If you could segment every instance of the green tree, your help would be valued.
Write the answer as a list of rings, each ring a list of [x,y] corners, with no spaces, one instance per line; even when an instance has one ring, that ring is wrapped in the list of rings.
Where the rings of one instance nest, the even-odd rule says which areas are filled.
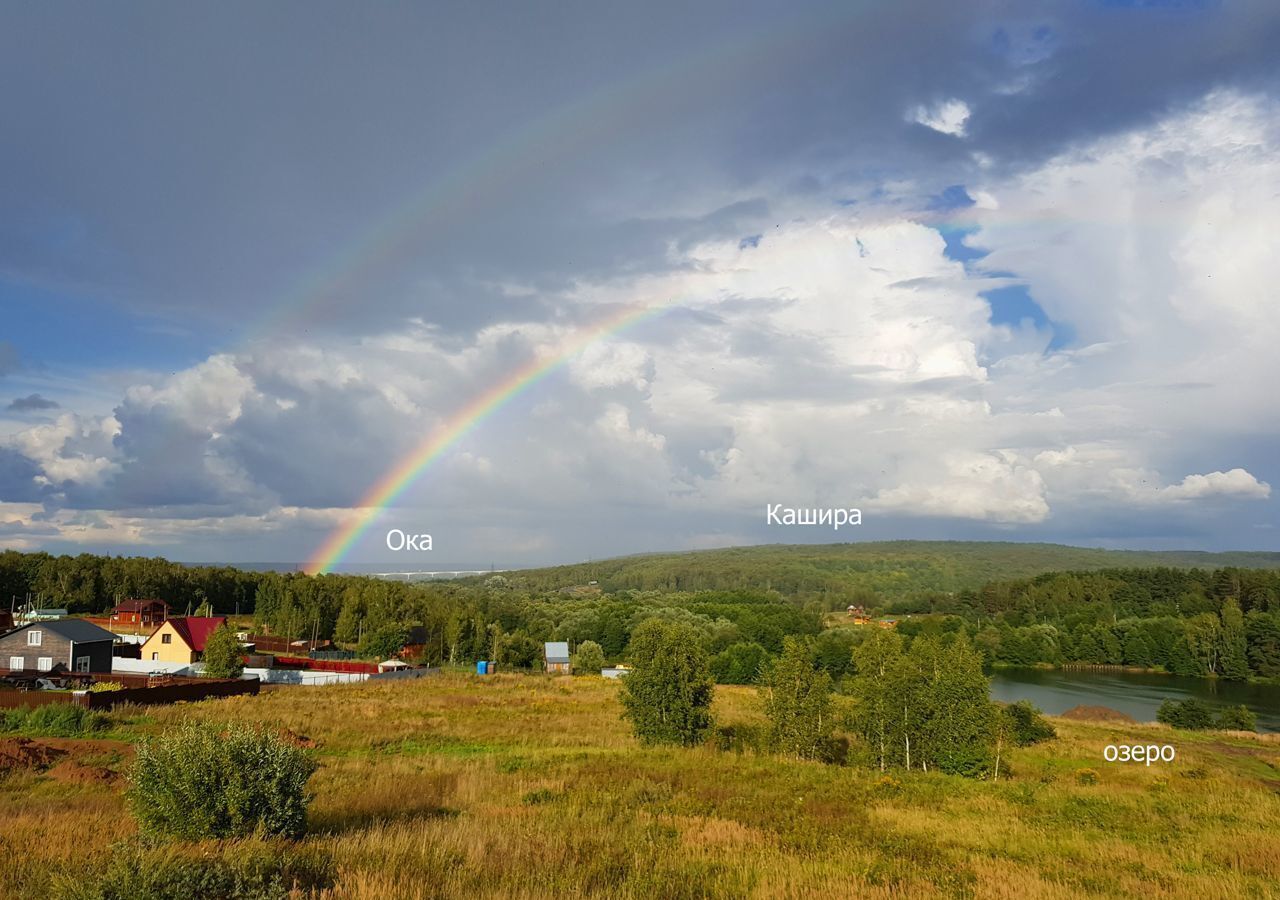
[[[632,723],[636,736],[645,744],[667,743],[687,745],[698,744],[712,724],[709,710],[713,694],[713,684],[708,671],[707,655],[700,642],[698,631],[688,624],[651,619],[636,626],[627,652],[634,669],[623,681],[622,701],[625,715]]]
[[[579,644],[577,650],[572,659],[574,674],[598,675],[605,664],[605,658],[602,647],[597,642],[588,640]]]
[[[386,624],[374,630],[365,632],[359,644],[357,652],[360,656],[373,659],[384,660],[396,655],[403,649],[408,639],[408,633],[404,626],[396,624]]]
[[[992,708],[989,697],[989,682],[982,669],[981,655],[963,635],[936,651],[930,648],[920,667],[924,676],[924,711],[926,719],[921,728],[921,766],[926,769],[931,764],[949,774],[980,775],[989,768]]]
[[[1247,616],[1246,623],[1249,663],[1255,673],[1264,677],[1273,677],[1280,676],[1280,616],[1272,612],[1253,610]]]
[[[357,643],[362,636],[360,632],[361,620],[363,616],[363,605],[356,589],[350,588],[345,592],[343,601],[336,622],[334,630],[334,640],[340,643],[351,644]]]
[[[857,702],[854,712],[854,729],[872,750],[881,771],[885,771],[895,758],[894,676],[902,655],[902,642],[898,634],[877,629],[852,653],[856,674],[852,682],[851,691]]]
[[[765,674],[761,691],[765,713],[770,723],[770,743],[776,751],[803,759],[821,758],[827,748],[832,728],[831,703],[831,677],[827,672],[817,668],[814,647],[808,642],[792,637],[783,639],[783,652]]]
[[[1174,728],[1190,730],[1201,730],[1213,728],[1215,720],[1212,708],[1203,702],[1194,698],[1190,698],[1182,701],[1164,700],[1157,712],[1157,720]]]
[[[740,642],[729,647],[711,659],[710,669],[716,682],[722,684],[755,684],[769,658],[769,654],[762,645],[756,643]]]
[[[1124,641],[1124,655],[1125,663],[1132,666],[1137,666],[1148,668],[1154,665],[1154,651],[1150,641],[1142,629],[1135,627],[1130,630]]]
[[[1247,681],[1249,676],[1247,653],[1246,633],[1243,615],[1237,599],[1231,598],[1224,602],[1221,614],[1222,623],[1220,635],[1221,646],[1222,675],[1224,679],[1234,681]]]
[[[1250,731],[1256,731],[1257,725],[1256,715],[1245,705],[1236,705],[1225,708],[1219,712],[1215,724],[1217,728],[1225,730]]]
[[[952,774],[980,775],[990,767],[994,736],[988,681],[982,670],[982,657],[962,634],[944,645],[933,637],[918,637],[904,653],[897,635],[890,633],[874,634],[854,652],[858,674],[850,687],[855,698],[854,727],[871,748],[882,769],[892,766],[926,770],[936,768]]]
[[[1019,747],[1031,745],[1056,737],[1056,731],[1043,717],[1041,711],[1028,701],[1023,700],[1008,704],[1001,709],[1001,714],[1010,724],[1009,733],[1013,742]]]
[[[204,674],[209,677],[220,678],[239,678],[244,668],[244,662],[239,642],[234,631],[224,622],[209,635],[202,658],[204,665]]]
[[[455,610],[448,617],[445,622],[442,634],[447,648],[447,660],[451,665],[456,663],[465,625],[465,620],[461,613]]]

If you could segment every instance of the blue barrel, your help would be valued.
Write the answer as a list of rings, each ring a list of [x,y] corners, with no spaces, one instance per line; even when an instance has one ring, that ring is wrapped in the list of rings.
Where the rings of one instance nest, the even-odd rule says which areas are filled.
[[[477,674],[482,675],[487,674],[488,662],[481,660],[476,663],[476,670]]]

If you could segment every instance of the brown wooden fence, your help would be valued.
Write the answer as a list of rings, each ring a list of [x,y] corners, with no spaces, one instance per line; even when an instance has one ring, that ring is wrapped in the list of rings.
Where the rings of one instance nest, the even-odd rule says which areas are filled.
[[[100,710],[127,703],[142,705],[167,704],[186,701],[190,702],[210,698],[259,693],[261,685],[258,679],[223,679],[185,678],[151,679],[144,675],[117,675],[98,677],[100,681],[125,684],[122,690],[93,692],[0,690],[0,709],[40,706],[61,703],[77,703],[89,709]]]
[[[89,692],[77,695],[77,700],[91,710],[108,709],[114,706],[127,703],[143,705],[164,704],[186,701],[196,701],[210,698],[250,694],[255,696],[261,690],[258,678],[246,679],[194,679],[184,684],[169,684],[149,687],[127,688],[117,691]]]
[[[73,695],[69,692],[1,690],[0,695],[0,709],[28,708],[54,704],[64,704],[72,702]]]

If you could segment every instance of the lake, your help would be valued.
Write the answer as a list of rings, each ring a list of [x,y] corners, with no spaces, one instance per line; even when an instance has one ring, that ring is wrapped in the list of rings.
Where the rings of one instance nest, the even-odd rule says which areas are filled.
[[[1216,707],[1245,704],[1257,715],[1259,731],[1280,732],[1280,686],[1241,684],[1208,679],[1188,678],[1156,674],[1116,671],[1076,670],[1000,669],[991,678],[991,697],[1003,702],[1028,700],[1049,715],[1058,715],[1077,705],[1104,706],[1125,713],[1142,722],[1155,720],[1157,709],[1165,699],[1181,700],[1194,697]]]

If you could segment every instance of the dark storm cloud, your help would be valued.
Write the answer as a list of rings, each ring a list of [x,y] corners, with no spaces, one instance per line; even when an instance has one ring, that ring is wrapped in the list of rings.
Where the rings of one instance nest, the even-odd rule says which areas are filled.
[[[60,404],[38,394],[34,393],[25,397],[16,398],[9,403],[6,409],[10,411],[25,412],[47,410],[59,408]]]
[[[39,502],[42,498],[44,491],[35,479],[42,474],[40,467],[33,461],[21,453],[13,449],[0,446],[0,502]]]
[[[612,212],[642,199],[657,210],[703,192],[768,195],[776,186],[818,195],[872,185],[887,172],[921,179],[922,196],[964,181],[976,149],[1001,166],[1025,166],[1069,144],[1140,122],[1221,84],[1255,85],[1273,77],[1280,8],[1263,2],[1148,9],[1117,8],[1114,4],[990,2],[978,3],[755,3],[370,6],[324,3],[177,5],[158,3],[9,5],[0,18],[0,95],[11,140],[1,145],[0,269],[180,319],[231,320],[252,334],[263,312],[297,295],[318,299],[274,327],[293,332],[380,327],[409,314],[468,331],[510,309],[480,283],[508,280],[547,285],[606,271],[660,268],[669,243],[696,239],[715,226],[700,212],[642,220]],[[962,140],[904,120],[907,109],[953,98],[969,103],[968,137]],[[769,224],[759,205],[725,223],[749,236]],[[390,220],[373,253],[352,251]]]

